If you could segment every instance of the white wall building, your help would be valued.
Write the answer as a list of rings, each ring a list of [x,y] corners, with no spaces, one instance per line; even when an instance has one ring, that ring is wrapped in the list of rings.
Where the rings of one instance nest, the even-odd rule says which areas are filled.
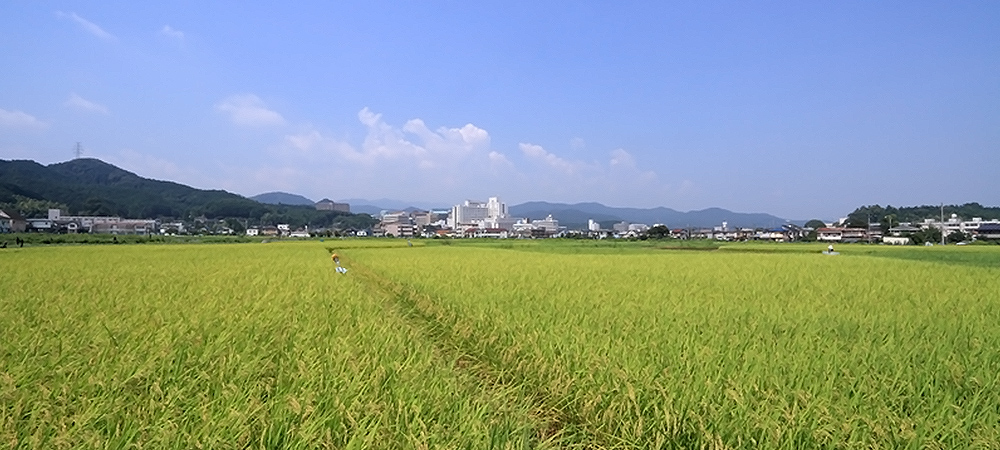
[[[507,205],[500,201],[498,197],[490,197],[486,203],[468,200],[462,204],[453,206],[446,225],[452,229],[469,228],[486,228],[510,230],[517,221],[511,218],[508,213]]]
[[[456,205],[451,210],[448,222],[450,228],[455,229],[462,227],[477,227],[481,221],[487,217],[489,211],[486,203],[467,200],[462,204]]]

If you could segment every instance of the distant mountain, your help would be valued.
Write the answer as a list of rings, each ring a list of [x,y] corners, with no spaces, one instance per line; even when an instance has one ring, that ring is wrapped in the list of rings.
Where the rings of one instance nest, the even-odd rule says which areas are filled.
[[[30,160],[0,160],[0,204],[23,210],[31,209],[34,216],[44,216],[46,207],[67,208],[72,215],[111,215],[129,218],[192,218],[204,216],[209,219],[244,219],[263,224],[288,223],[294,226],[357,228],[370,227],[373,223],[370,217],[334,211],[318,211],[311,205],[307,206],[266,204],[221,190],[202,190],[172,182],[147,179],[99,160],[90,158],[80,158],[46,166]]]
[[[278,205],[292,205],[313,206],[317,203],[301,195],[279,192],[269,192],[250,197],[250,199],[263,203]]]
[[[266,211],[263,205],[241,196],[220,190],[202,190],[172,182],[147,179],[99,160],[90,158],[79,158],[70,161],[44,166],[34,161],[20,160],[10,161],[0,160],[0,202],[14,202],[15,195],[28,198],[55,202],[67,205],[73,214],[114,215],[137,218],[160,217],[182,217],[188,214],[214,216],[246,216],[255,209]]]
[[[384,208],[377,206],[364,204],[360,205],[347,202],[350,204],[351,211],[355,213],[363,213],[368,214],[374,217],[378,217],[383,210],[389,210],[388,208]]]
[[[510,216],[518,218],[543,219],[550,214],[563,225],[573,228],[585,228],[591,218],[600,223],[602,227],[609,228],[615,223],[621,222],[653,224],[662,223],[672,228],[720,226],[723,221],[734,227],[773,227],[789,222],[785,219],[763,213],[738,213],[719,208],[710,208],[696,211],[682,212],[664,207],[644,209],[640,208],[625,208],[609,207],[595,202],[570,204],[537,201],[515,205],[508,208]],[[365,213],[377,216],[381,211],[449,209],[451,207],[419,202],[407,202],[383,198],[374,200],[362,199],[348,199],[340,201],[350,203],[352,212],[357,213]]]
[[[787,222],[787,220],[765,213],[738,213],[719,208],[710,208],[702,210],[683,212],[663,207],[645,209],[637,208],[622,208],[610,207],[597,203],[586,203],[570,204],[539,202],[529,202],[509,207],[510,216],[541,219],[550,214],[562,224],[574,228],[584,227],[591,218],[607,228],[615,222],[643,223],[649,225],[661,223],[673,228],[718,226],[725,220],[729,226],[740,227],[773,227]]]
[[[425,202],[409,202],[385,198],[370,200],[371,199],[350,198],[337,201],[347,203],[351,205],[351,211],[355,213],[367,213],[376,216],[383,211],[400,211],[425,210],[450,209],[450,206],[444,206],[437,204]]]

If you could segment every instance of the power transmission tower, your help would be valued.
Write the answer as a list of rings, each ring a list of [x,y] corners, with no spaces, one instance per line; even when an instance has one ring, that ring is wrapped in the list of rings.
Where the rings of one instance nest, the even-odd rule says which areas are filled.
[[[74,150],[75,158],[76,159],[82,158],[81,157],[83,153],[83,148],[81,144],[81,142],[77,142]]]

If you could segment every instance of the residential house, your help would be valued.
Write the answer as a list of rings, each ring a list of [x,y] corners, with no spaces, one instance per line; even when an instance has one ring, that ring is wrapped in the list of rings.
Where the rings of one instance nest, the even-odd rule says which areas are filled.
[[[0,210],[0,233],[10,233],[25,232],[27,228],[27,221],[21,214],[13,210]]]

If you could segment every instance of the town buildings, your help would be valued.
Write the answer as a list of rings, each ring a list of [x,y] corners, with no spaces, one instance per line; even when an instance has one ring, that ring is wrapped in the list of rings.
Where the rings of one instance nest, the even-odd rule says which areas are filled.
[[[125,219],[115,216],[78,216],[65,214],[61,209],[48,209],[48,222],[44,222],[50,227],[54,227],[72,233],[80,232],[102,234],[124,234],[147,235],[158,232],[157,221],[150,219]]]
[[[351,236],[427,237],[530,238],[569,237],[599,239],[611,238],[640,239],[667,237],[678,239],[708,239],[724,241],[760,241],[791,242],[812,239],[823,242],[861,242],[903,245],[928,240],[927,230],[942,231],[948,243],[984,239],[1000,240],[1000,220],[976,217],[965,219],[953,214],[945,220],[927,219],[912,223],[904,222],[887,229],[876,223],[863,227],[850,227],[836,223],[813,230],[788,223],[768,228],[731,227],[726,221],[715,227],[690,227],[669,229],[665,224],[654,224],[655,234],[646,223],[617,222],[608,230],[592,219],[572,230],[562,225],[551,213],[541,220],[512,216],[506,204],[497,197],[490,197],[486,202],[467,200],[446,210],[428,210],[382,211],[379,223],[370,229],[344,231]],[[232,234],[233,230],[226,225],[235,226],[249,236],[278,237],[305,237],[330,234],[331,230],[295,228],[286,223],[252,226],[245,223],[234,225],[231,220],[208,221],[203,217],[182,221],[162,222],[150,219],[126,219],[115,216],[96,216],[70,215],[60,209],[50,209],[46,218],[24,218],[15,211],[0,210],[0,233],[21,232],[52,232],[124,234]],[[317,208],[350,208],[347,204],[338,204],[325,199],[317,203]]]

